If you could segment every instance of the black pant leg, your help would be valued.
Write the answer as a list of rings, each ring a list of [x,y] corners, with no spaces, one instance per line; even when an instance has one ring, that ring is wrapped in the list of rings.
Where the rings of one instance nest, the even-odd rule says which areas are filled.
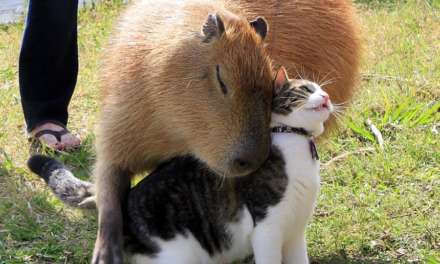
[[[77,18],[78,0],[29,0],[29,10],[19,60],[19,79],[21,98],[24,115],[28,130],[32,130],[39,123],[48,120],[55,120],[67,125],[68,115],[68,106],[76,84],[78,69],[77,24]]]

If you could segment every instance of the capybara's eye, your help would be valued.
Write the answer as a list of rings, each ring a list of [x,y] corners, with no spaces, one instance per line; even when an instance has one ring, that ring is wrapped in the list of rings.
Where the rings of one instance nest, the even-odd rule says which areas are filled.
[[[226,95],[228,91],[227,87],[226,86],[222,80],[220,74],[220,66],[218,65],[216,65],[216,76],[220,86],[223,93],[224,94]]]

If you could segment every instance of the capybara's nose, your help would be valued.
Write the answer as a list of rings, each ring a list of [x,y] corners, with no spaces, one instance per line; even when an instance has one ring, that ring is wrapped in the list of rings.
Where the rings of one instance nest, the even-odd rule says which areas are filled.
[[[238,158],[234,160],[234,167],[237,172],[241,174],[246,174],[246,172],[251,172],[255,166],[252,160],[244,158]]]
[[[258,169],[267,158],[269,152],[268,148],[263,147],[259,148],[246,148],[235,155],[232,161],[232,168],[233,174],[238,175],[236,176],[246,175],[251,173]]]

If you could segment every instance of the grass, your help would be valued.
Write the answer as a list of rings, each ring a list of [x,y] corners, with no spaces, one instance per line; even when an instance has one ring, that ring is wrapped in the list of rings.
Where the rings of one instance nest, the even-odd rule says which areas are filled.
[[[315,263],[440,263],[440,136],[438,131],[440,123],[440,1],[357,1],[366,46],[359,92],[342,120],[339,133],[320,145],[320,152],[323,165],[322,175],[322,187],[316,214],[308,229],[309,253]],[[69,209],[60,204],[38,179],[26,170],[25,162],[29,155],[23,124],[17,80],[17,61],[23,24],[0,26],[0,123],[4,125],[0,129],[0,263],[88,263],[94,242],[96,219],[94,215]],[[96,74],[101,48],[115,19],[123,7],[119,4],[103,4],[80,12],[80,72],[77,89],[70,108],[70,127],[87,140],[79,152],[61,157],[83,177],[87,177],[94,159],[93,144],[93,129],[97,108],[97,81]],[[385,145],[380,147],[366,122],[369,119],[383,134]]]

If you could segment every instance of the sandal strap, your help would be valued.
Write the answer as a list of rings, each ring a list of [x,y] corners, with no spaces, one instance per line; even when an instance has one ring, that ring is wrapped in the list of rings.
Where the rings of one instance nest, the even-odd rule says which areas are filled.
[[[66,129],[66,125],[57,120],[50,119],[44,120],[37,123],[32,127],[35,128],[45,124],[49,124],[48,123],[56,125],[61,127],[65,129]]]
[[[61,129],[63,130],[57,131],[47,129],[43,130],[42,130],[38,132],[33,136],[38,139],[42,136],[48,134],[54,136],[57,140],[57,141],[61,142],[61,137],[66,134],[71,133],[65,128]]]

